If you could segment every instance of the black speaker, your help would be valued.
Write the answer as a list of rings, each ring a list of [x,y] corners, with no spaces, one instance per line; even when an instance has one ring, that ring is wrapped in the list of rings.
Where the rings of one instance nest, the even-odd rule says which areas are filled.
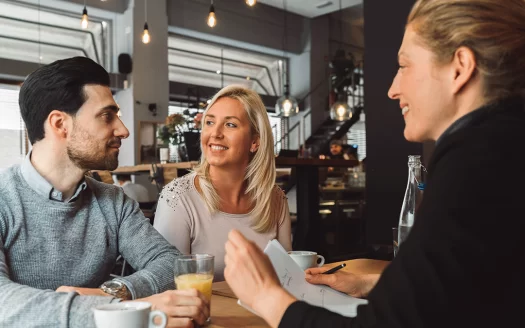
[[[128,74],[132,72],[132,60],[130,55],[125,53],[121,53],[118,57],[118,67],[119,73],[124,74]]]

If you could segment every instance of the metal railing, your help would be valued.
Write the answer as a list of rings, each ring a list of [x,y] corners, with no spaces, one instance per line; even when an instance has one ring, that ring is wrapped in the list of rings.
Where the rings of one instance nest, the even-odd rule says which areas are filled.
[[[278,141],[276,141],[274,145],[275,153],[278,153],[278,150],[281,149],[290,149],[290,136],[297,130],[297,148],[299,151],[306,141],[306,118],[311,115],[311,109],[310,111],[305,112],[299,121],[295,123],[292,127],[287,130]],[[286,144],[286,148],[282,146],[284,141]],[[287,117],[283,119],[288,119]],[[273,126],[272,130],[273,133]]]

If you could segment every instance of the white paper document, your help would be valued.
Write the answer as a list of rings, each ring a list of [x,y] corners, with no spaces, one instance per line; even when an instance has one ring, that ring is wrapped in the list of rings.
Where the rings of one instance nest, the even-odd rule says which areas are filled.
[[[283,287],[290,293],[298,299],[306,302],[312,305],[319,306],[348,317],[355,317],[357,313],[357,306],[361,304],[366,304],[367,300],[356,298],[337,291],[327,286],[321,285],[313,285],[307,282],[304,277],[304,272],[288,254],[279,242],[274,239],[269,242],[264,251],[269,257]],[[239,301],[238,303],[253,312],[254,311],[245,306]]]

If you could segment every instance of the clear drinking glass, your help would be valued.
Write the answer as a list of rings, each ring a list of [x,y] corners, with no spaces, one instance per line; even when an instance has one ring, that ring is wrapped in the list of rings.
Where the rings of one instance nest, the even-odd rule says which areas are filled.
[[[175,259],[174,274],[175,285],[177,290],[194,289],[199,290],[211,305],[212,285],[214,274],[214,256],[207,254],[194,254],[192,255],[180,255]],[[206,322],[210,323],[210,317]]]

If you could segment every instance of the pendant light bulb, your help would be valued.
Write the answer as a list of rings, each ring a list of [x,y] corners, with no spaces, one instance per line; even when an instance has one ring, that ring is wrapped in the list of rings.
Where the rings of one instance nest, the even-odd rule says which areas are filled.
[[[246,4],[251,7],[255,5],[257,2],[256,0],[246,0]]]
[[[275,107],[275,111],[278,116],[285,117],[290,117],[295,115],[299,113],[299,108],[298,101],[293,97],[289,93],[289,89],[288,85],[285,85],[285,90],[284,95],[279,98],[276,103]]]
[[[332,120],[340,121],[344,121],[351,118],[352,116],[352,111],[350,107],[347,102],[343,101],[336,101],[331,107],[330,112],[330,116]]]
[[[150,41],[150,36],[147,21],[144,25],[144,30],[142,36],[142,41],[144,44],[148,44]]]
[[[88,25],[88,16],[87,9],[88,8],[84,7],[82,15],[81,24],[82,29],[87,29]]]
[[[211,4],[210,9],[209,15],[207,21],[208,26],[212,28],[216,25],[217,22],[215,14],[215,10],[213,4]]]

